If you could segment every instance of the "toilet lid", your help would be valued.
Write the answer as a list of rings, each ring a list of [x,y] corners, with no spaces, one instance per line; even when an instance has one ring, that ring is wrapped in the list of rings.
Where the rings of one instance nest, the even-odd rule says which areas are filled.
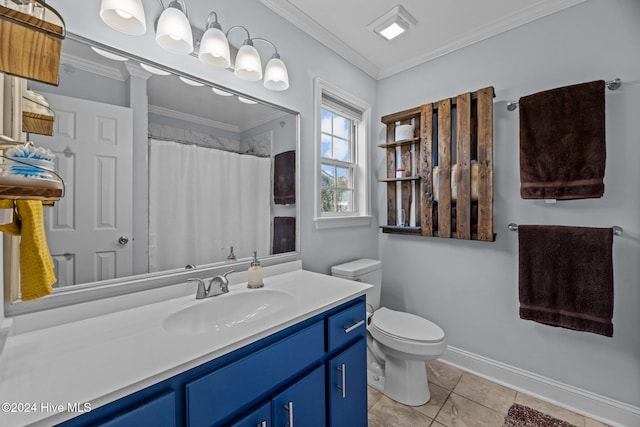
[[[412,314],[393,310],[382,307],[374,312],[372,319],[372,325],[381,332],[403,340],[408,340],[420,342],[438,342],[444,340],[445,336],[444,332],[440,327],[428,320]]]

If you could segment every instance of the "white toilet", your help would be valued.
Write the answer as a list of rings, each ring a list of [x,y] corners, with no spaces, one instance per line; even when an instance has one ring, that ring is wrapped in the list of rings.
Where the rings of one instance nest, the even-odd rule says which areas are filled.
[[[381,281],[381,262],[377,260],[362,259],[334,266],[331,270],[333,276],[354,280],[373,285],[366,293],[368,326],[367,343],[367,379],[368,385],[378,390],[390,398],[405,405],[418,406],[425,404],[430,398],[427,376],[426,363],[441,356],[446,350],[445,333],[439,326],[421,317],[407,313],[380,307]]]

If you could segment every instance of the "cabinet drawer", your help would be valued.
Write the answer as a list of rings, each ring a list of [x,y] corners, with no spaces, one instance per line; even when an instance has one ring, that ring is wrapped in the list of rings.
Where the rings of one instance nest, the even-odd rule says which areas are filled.
[[[122,427],[151,425],[161,427],[173,427],[176,425],[175,392],[170,392],[141,405],[133,409],[127,411],[107,421],[96,424],[101,427]]]
[[[199,426],[211,426],[225,419],[245,406],[253,403],[274,388],[321,358],[324,353],[324,324],[320,321],[303,330],[220,369],[186,384],[186,400],[188,425],[192,427]]]
[[[327,323],[328,347],[328,351],[332,351],[351,340],[366,335],[366,323],[365,302],[363,301],[353,306],[329,317]]]

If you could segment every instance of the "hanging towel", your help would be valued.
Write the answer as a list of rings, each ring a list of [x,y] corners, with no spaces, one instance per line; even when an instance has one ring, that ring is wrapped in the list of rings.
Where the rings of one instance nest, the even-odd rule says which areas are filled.
[[[603,196],[606,153],[605,136],[605,82],[601,80],[541,92],[520,98],[519,103],[520,125],[520,163],[521,197],[525,199],[570,199],[597,198]]]
[[[276,204],[291,205],[296,203],[295,196],[295,149],[277,154],[274,160],[274,203]]]
[[[17,200],[15,203],[17,214],[14,214],[12,223],[0,225],[0,231],[20,236],[20,280],[21,300],[25,301],[39,298],[48,295],[53,291],[52,286],[56,281],[53,262],[48,247],[44,227],[42,202],[31,200]],[[0,204],[0,208],[13,207],[13,200],[3,200]]]
[[[518,225],[519,245],[519,285],[520,317],[546,324],[608,336],[613,335],[613,271],[612,252],[613,232],[612,228],[592,228],[560,226]]]
[[[274,225],[272,254],[291,252],[296,250],[296,217],[274,217],[273,227]]]

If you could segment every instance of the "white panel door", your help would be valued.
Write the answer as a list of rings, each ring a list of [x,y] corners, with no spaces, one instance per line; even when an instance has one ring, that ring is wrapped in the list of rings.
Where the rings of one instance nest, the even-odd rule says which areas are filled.
[[[35,145],[48,148],[56,154],[56,169],[65,182],[65,196],[50,209],[45,209],[45,224],[48,244],[54,261],[58,287],[128,276],[132,274],[132,245],[130,241],[132,234],[132,110],[128,108],[51,94],[44,94],[55,113],[54,136],[30,135]]]

